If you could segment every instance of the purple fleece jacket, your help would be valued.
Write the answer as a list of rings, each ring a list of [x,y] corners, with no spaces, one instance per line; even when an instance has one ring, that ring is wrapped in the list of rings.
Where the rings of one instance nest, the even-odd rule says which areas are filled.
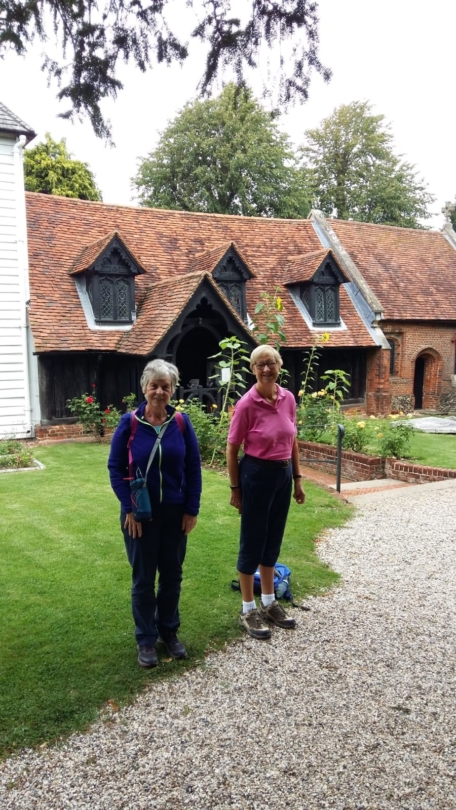
[[[201,466],[198,442],[193,428],[187,415],[183,413],[184,423],[184,431],[182,432],[175,418],[171,420],[165,432],[148,473],[147,484],[152,505],[160,503],[171,504],[183,504],[185,513],[196,517],[199,511],[201,488]],[[111,485],[125,512],[132,512],[130,490],[127,445],[131,432],[131,412],[123,415],[113,436],[108,463]],[[151,450],[157,439],[157,434],[153,426],[144,419],[144,413],[147,402],[143,402],[137,410],[137,427],[131,448],[134,465],[134,475],[145,474]],[[174,413],[174,408],[167,406],[167,411],[170,416]]]

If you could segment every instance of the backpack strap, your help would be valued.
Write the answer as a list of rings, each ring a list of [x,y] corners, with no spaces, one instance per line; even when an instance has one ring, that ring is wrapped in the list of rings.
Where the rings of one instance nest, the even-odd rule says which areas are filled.
[[[128,458],[129,470],[130,480],[134,480],[133,459],[131,450],[131,446],[133,442],[137,427],[137,420],[136,416],[137,410],[136,408],[135,410],[131,412],[131,430],[129,439],[127,444]]]
[[[175,411],[174,415],[177,422],[180,430],[183,435],[185,431],[185,421],[183,415],[180,411]]]

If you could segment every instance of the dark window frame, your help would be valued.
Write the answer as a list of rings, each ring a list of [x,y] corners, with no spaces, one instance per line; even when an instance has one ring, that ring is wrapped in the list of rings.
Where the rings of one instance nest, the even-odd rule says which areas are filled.
[[[339,326],[341,322],[340,313],[340,296],[339,291],[341,282],[333,268],[331,262],[326,261],[315,274],[311,281],[300,285],[300,299],[308,311],[314,326],[323,327],[330,327]],[[319,296],[320,292],[322,296],[321,300],[323,307],[322,317],[317,317],[317,310],[320,300]],[[331,296],[334,314],[333,318],[328,318],[328,306]]]
[[[100,256],[86,274],[86,286],[96,325],[128,325],[134,323],[135,309],[135,285],[134,280],[139,271],[119,244],[114,241]],[[112,306],[109,313],[104,313],[103,288],[107,281],[112,287]],[[122,288],[126,295],[126,305],[121,305],[120,296]],[[119,310],[125,309],[125,317]]]
[[[247,319],[246,282],[251,278],[251,274],[248,270],[244,263],[233,248],[229,248],[223,257],[214,269],[212,275],[218,286],[241,318],[245,322]]]
[[[387,341],[390,347],[390,376],[396,376],[396,371],[397,349],[397,340],[393,338],[387,338]]]

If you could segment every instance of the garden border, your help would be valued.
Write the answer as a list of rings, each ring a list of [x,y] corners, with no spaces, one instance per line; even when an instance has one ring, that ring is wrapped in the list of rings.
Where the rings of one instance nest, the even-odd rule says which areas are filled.
[[[427,483],[450,479],[456,479],[456,470],[412,463],[405,459],[388,458],[384,459],[379,456],[371,456],[349,450],[342,450],[342,477],[354,481],[364,481],[388,478],[409,483]],[[328,473],[328,464],[333,463],[335,470],[337,459],[337,450],[335,446],[314,442],[298,440],[300,462],[304,465],[311,464],[313,468]]]

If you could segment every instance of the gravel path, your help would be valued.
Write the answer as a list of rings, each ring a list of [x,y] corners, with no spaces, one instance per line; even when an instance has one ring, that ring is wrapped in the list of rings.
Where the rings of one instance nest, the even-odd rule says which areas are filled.
[[[312,613],[300,613],[296,632],[276,630],[270,643],[244,639],[224,652],[210,655],[204,667],[152,687],[136,704],[97,723],[88,734],[71,737],[66,744],[39,752],[26,752],[5,762],[0,773],[0,806],[2,810],[71,809],[84,810],[180,810],[188,806],[198,810],[256,810],[336,808],[340,810],[456,810],[456,576],[455,481],[360,497],[359,513],[343,529],[332,531],[319,546],[320,556],[343,575],[343,585],[329,595],[311,600]]]

